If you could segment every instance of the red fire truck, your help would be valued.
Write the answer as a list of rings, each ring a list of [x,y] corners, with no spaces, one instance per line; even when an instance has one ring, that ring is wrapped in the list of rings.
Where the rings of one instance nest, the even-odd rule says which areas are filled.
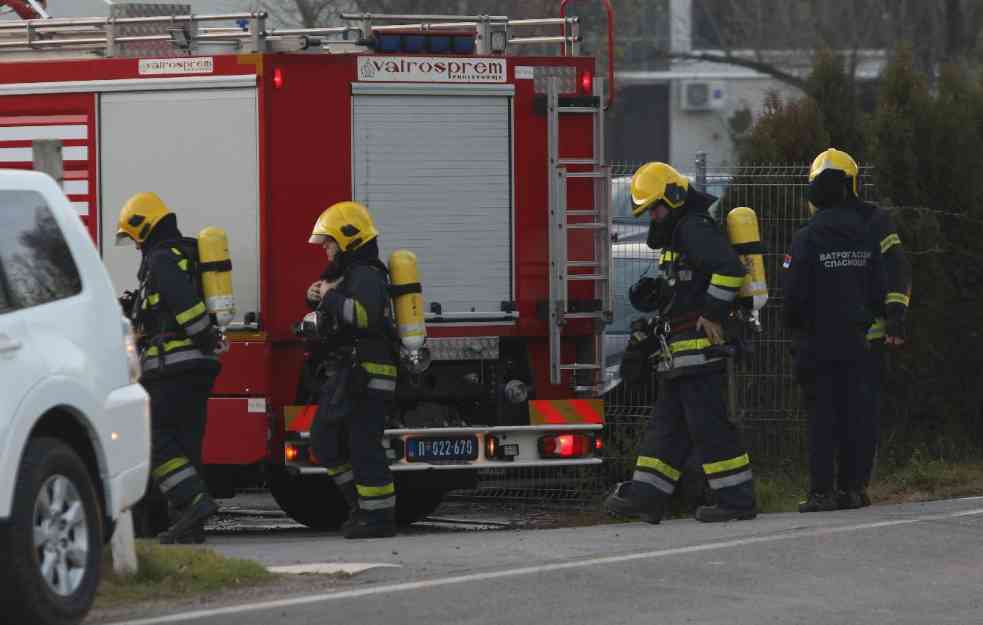
[[[611,97],[591,58],[580,56],[580,20],[563,16],[556,18],[514,21],[504,16],[346,15],[338,28],[268,29],[265,14],[191,15],[187,5],[114,4],[109,18],[0,20],[0,167],[30,168],[33,140],[61,140],[65,188],[98,245],[119,291],[135,287],[138,251],[113,246],[117,212],[127,197],[138,191],[156,191],[178,215],[183,232],[193,235],[208,224],[224,228],[230,239],[238,317],[226,332],[232,343],[209,405],[204,461],[210,485],[220,497],[260,469],[281,507],[301,523],[320,528],[338,526],[345,516],[339,497],[307,449],[311,410],[294,402],[306,348],[291,328],[305,313],[304,292],[324,266],[323,251],[305,242],[319,213],[334,202],[351,199],[365,203],[377,221],[384,260],[394,249],[410,249],[418,257],[427,312],[429,367],[402,368],[384,440],[397,481],[400,520],[408,523],[432,511],[447,491],[473,485],[478,469],[594,466],[601,462],[604,372],[603,328],[611,316],[609,174],[604,155],[604,110]],[[560,47],[560,55],[520,56],[516,51],[527,45]]]

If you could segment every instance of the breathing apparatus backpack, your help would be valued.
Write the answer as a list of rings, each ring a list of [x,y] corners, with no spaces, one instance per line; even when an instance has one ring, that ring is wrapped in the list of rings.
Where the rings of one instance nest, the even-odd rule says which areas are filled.
[[[185,237],[169,243],[179,249],[191,262],[192,266],[190,272],[195,289],[199,292],[212,319],[221,329],[227,326],[234,320],[236,307],[232,281],[232,266],[229,251],[228,239],[225,231],[217,227],[209,226],[200,231],[197,238]]]
[[[756,314],[768,302],[768,290],[763,259],[764,247],[762,243],[756,214],[750,207],[737,207],[729,211],[726,219],[728,238],[748,272],[738,294],[738,303],[742,308]]]
[[[235,317],[236,305],[232,280],[232,267],[226,231],[210,225],[199,232],[195,249],[200,287],[207,308],[219,327],[227,327]]]
[[[390,277],[390,294],[393,299],[396,327],[402,354],[411,366],[421,365],[425,368],[430,356],[423,347],[426,339],[426,327],[424,319],[424,304],[416,257],[413,252],[404,249],[394,250],[390,256],[388,266]]]

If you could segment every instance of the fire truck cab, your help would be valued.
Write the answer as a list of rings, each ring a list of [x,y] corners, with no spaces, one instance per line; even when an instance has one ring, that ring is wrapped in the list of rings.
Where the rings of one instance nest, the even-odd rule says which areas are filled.
[[[604,109],[610,99],[609,82],[596,75],[594,58],[579,56],[581,22],[574,16],[514,21],[504,16],[431,16],[345,15],[341,26],[315,29],[271,29],[263,12],[195,16],[183,5],[113,4],[109,18],[0,20],[0,167],[31,169],[33,140],[61,140],[65,190],[96,243],[119,292],[136,287],[138,251],[113,246],[118,210],[133,192],[154,191],[173,209],[187,236],[213,224],[229,234],[238,314],[226,333],[232,343],[211,398],[203,453],[206,477],[218,497],[257,475],[268,482],[277,501],[294,519],[316,528],[337,527],[346,517],[341,497],[308,451],[312,408],[296,400],[306,346],[291,329],[307,312],[303,294],[325,265],[321,248],[306,243],[316,216],[331,203],[351,199],[367,204],[378,225],[383,261],[397,248],[417,254],[426,309],[428,366],[402,366],[384,440],[397,482],[400,521],[411,522],[431,512],[448,490],[473,486],[478,470],[548,467],[587,471],[601,462],[605,375],[603,329],[611,318],[610,174],[604,158]],[[522,56],[517,51],[528,45],[561,47],[560,55]],[[523,29],[559,29],[559,33],[521,37]]]

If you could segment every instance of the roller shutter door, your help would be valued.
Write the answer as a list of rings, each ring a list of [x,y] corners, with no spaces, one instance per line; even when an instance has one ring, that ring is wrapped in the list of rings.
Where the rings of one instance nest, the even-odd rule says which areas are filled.
[[[484,313],[501,316],[501,302],[514,300],[512,292],[512,229],[511,98],[506,96],[478,95],[354,95],[353,150],[353,186],[355,199],[366,204],[378,223],[384,261],[392,250],[406,247],[417,254],[427,303],[439,302],[444,313]]]

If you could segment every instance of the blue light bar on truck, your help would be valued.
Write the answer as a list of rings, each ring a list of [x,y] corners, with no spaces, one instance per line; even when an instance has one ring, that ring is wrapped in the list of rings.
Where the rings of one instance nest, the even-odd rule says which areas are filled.
[[[401,33],[377,33],[375,37],[374,48],[379,53],[425,53],[470,55],[475,53],[476,47],[473,34],[451,34],[445,33],[437,34]]]

